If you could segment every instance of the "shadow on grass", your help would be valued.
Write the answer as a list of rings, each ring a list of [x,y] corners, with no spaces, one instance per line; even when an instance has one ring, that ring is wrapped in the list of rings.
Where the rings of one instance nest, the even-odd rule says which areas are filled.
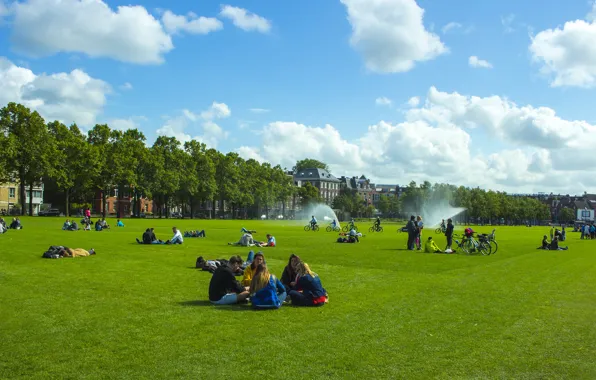
[[[179,305],[186,307],[206,307],[217,308],[218,310],[239,311],[258,311],[257,309],[253,309],[248,303],[243,304],[223,305],[216,305],[212,303],[208,300],[192,300],[188,301],[179,302]]]
[[[383,248],[379,250],[386,251],[411,251],[405,248]],[[417,252],[413,250],[412,250],[412,252]]]

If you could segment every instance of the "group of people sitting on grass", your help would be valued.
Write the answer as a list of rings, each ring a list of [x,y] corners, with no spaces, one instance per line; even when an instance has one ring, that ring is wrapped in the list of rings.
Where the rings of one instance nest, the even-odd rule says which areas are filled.
[[[250,247],[256,246],[257,247],[276,247],[276,238],[270,234],[266,234],[267,241],[259,241],[255,240],[252,234],[257,232],[252,230],[252,233],[248,232],[243,232],[243,233],[239,241],[235,242],[229,242],[228,245],[233,245],[237,246]],[[243,231],[249,231],[245,230],[243,227]]]
[[[204,229],[200,231],[198,230],[185,231],[183,235],[186,238],[205,238],[206,236],[205,230]]]
[[[537,249],[548,250],[568,250],[568,247],[563,247],[559,246],[559,236],[556,236],[552,237],[551,241],[549,243],[547,235],[544,235],[541,244]]]
[[[78,257],[84,257],[89,256],[97,254],[94,249],[87,250],[80,248],[70,248],[63,246],[50,246],[48,250],[42,255],[43,258],[56,259],[67,257],[71,258]]]
[[[240,270],[243,263],[241,256],[232,256],[225,265],[219,266],[213,273],[209,287],[209,300],[216,305],[230,305],[250,301],[253,307],[260,309],[280,308],[289,295],[293,306],[321,306],[328,302],[328,295],[321,283],[319,276],[311,270],[307,263],[301,261],[299,257],[293,254],[290,257],[288,264],[284,269],[281,280],[269,272],[263,253],[259,252],[253,256],[248,266],[244,270],[243,279],[241,283],[234,277]]]
[[[342,233],[344,232],[339,233],[339,237],[337,238],[337,242],[340,243],[357,243],[360,241],[359,238],[364,236],[363,234],[357,231],[356,230],[356,229],[352,227],[348,233]]]
[[[559,241],[565,241],[566,239],[566,231],[564,226],[560,227],[563,229],[559,230],[560,229],[553,227],[555,226],[551,226],[550,233],[550,240],[552,241],[554,237],[557,237]]]
[[[7,225],[4,219],[0,217],[0,234],[5,233],[9,229],[21,230],[23,227],[19,218],[17,217],[12,220],[11,224],[7,226]]]
[[[174,235],[170,240],[163,241],[156,238],[156,236],[154,232],[154,228],[147,228],[143,234],[141,241],[136,237],[137,244],[183,244],[184,240],[181,232],[176,227],[172,227],[172,231]]]

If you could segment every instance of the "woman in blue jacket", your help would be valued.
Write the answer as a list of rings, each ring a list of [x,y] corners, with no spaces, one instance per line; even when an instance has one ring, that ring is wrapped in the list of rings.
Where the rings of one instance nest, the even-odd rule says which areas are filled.
[[[251,303],[256,308],[279,308],[287,297],[286,290],[283,284],[274,275],[270,273],[266,265],[263,263],[257,266],[251,282],[249,290]]]
[[[301,262],[297,265],[298,279],[294,290],[291,290],[289,294],[292,300],[292,304],[295,306],[321,306],[328,302],[328,295],[326,290],[322,286],[319,276],[311,270],[307,263]]]

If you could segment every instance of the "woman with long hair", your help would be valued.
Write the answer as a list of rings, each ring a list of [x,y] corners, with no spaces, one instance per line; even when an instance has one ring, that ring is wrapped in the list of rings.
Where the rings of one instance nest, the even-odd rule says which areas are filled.
[[[297,266],[301,261],[300,257],[294,254],[291,254],[287,265],[284,269],[281,277],[281,281],[287,290],[291,290],[295,286],[296,282],[297,274]]]
[[[249,266],[245,268],[244,272],[244,276],[242,281],[242,285],[246,287],[250,286],[253,277],[257,267],[261,264],[264,264],[265,262],[264,256],[262,252],[259,252],[255,254],[252,262]]]
[[[285,288],[281,282],[272,274],[269,271],[265,264],[259,264],[256,269],[250,284],[249,292],[251,296],[251,302],[254,308],[279,308],[282,304],[287,296]]]
[[[298,279],[294,290],[291,290],[289,294],[292,300],[292,304],[295,306],[321,306],[328,302],[328,297],[327,292],[322,285],[319,276],[311,270],[308,264],[304,262],[301,262],[297,265]]]

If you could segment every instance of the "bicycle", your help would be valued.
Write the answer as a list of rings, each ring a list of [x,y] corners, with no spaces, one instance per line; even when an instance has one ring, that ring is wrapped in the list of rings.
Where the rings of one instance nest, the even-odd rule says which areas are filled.
[[[401,227],[397,229],[397,233],[402,233],[407,232],[407,227],[405,226],[403,227]]]
[[[319,231],[319,227],[318,224],[316,224],[313,226],[312,226],[309,224],[304,227],[304,231],[312,231],[310,230],[317,232],[315,231]]]
[[[383,227],[375,224],[369,228],[369,232],[383,232]]]
[[[484,237],[480,237],[477,241],[473,235],[468,237],[463,235],[461,242],[455,240],[457,247],[467,254],[471,254],[475,252],[478,252],[485,256],[491,255],[491,247],[488,241]],[[456,238],[460,236],[454,234],[453,237]]]
[[[498,244],[495,238],[496,229],[492,229],[494,230],[489,234],[483,234],[479,235],[486,239],[489,244],[491,247],[491,254],[495,254],[497,252],[498,248]]]
[[[333,227],[330,225],[329,224],[326,228],[326,232],[332,232],[332,231],[336,232],[340,232],[342,230],[337,226]]]
[[[435,229],[435,233],[438,234],[444,234],[446,231],[446,227],[439,227]]]
[[[355,225],[345,225],[342,229],[343,232],[348,232],[352,229],[354,229],[354,230],[358,231],[358,227]]]

